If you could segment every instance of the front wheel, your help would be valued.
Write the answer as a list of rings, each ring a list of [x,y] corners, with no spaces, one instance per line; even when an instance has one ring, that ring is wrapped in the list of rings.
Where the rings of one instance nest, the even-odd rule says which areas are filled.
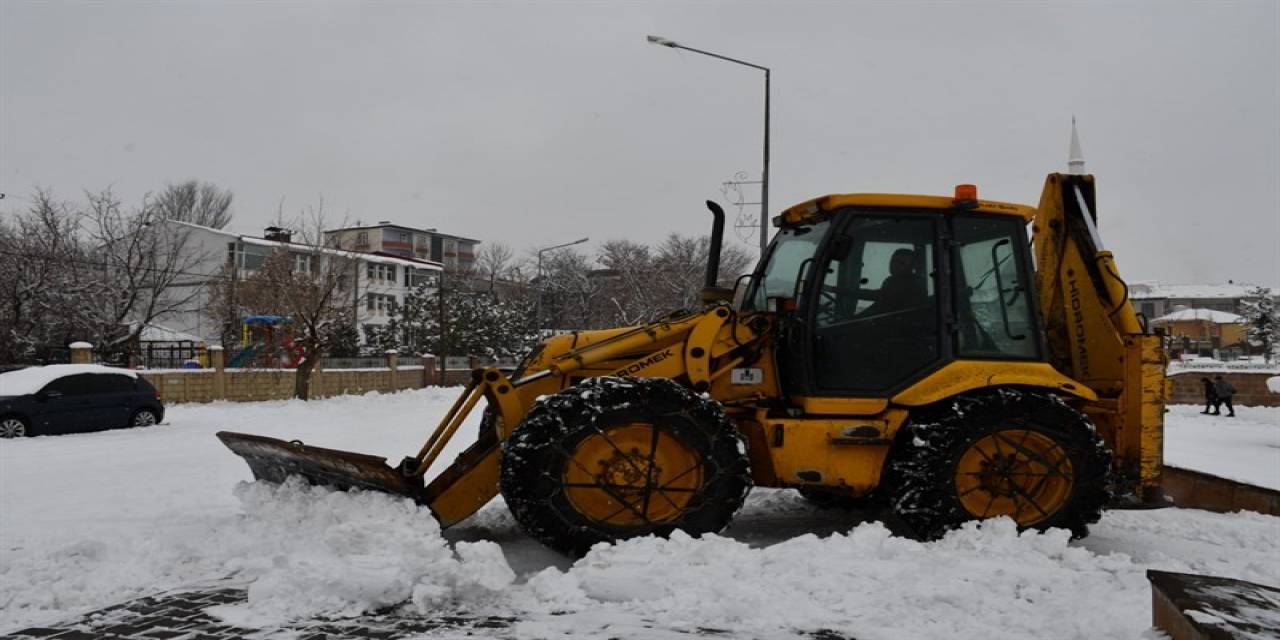
[[[665,536],[678,529],[694,535],[722,530],[741,505],[751,485],[745,447],[736,429],[718,405],[667,379],[592,378],[538,403],[504,444],[500,488],[510,510],[524,531],[553,549],[581,556],[594,544],[652,534]]]
[[[0,420],[0,438],[18,438],[33,435],[27,423],[24,419],[17,416],[6,416]]]
[[[966,521],[1004,516],[1013,519],[1020,528],[1067,528],[1076,539],[1087,535],[1088,525],[1097,521],[1108,498],[1111,453],[1088,419],[1055,396],[1011,388],[958,398],[911,420],[902,436],[889,471],[892,511],[918,538],[933,539]]]

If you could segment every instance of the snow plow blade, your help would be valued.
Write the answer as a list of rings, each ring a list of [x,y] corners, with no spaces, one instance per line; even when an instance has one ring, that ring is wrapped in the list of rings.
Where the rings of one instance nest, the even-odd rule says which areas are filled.
[[[343,490],[356,488],[402,495],[424,504],[422,479],[421,475],[407,475],[385,463],[387,458],[306,445],[299,441],[287,441],[255,435],[223,431],[215,434],[227,447],[246,461],[256,480],[278,483],[293,475],[300,476],[313,485],[328,486]]]

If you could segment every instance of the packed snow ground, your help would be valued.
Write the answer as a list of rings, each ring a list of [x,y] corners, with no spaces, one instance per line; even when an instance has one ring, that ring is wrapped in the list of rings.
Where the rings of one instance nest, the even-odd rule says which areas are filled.
[[[1280,407],[1236,407],[1236,417],[1217,416],[1201,414],[1202,406],[1175,405],[1166,416],[1165,443],[1165,463],[1171,466],[1200,471],[1213,475],[1273,489],[1280,490]]]
[[[720,536],[641,539],[596,549],[575,563],[522,536],[500,499],[443,536],[427,510],[388,495],[336,493],[297,484],[275,486],[251,483],[248,468],[212,436],[218,429],[240,430],[387,456],[394,461],[415,449],[457,394],[450,388],[314,401],[171,406],[164,426],[0,442],[0,633],[68,617],[139,595],[226,579],[248,585],[249,602],[214,612],[230,622],[259,627],[312,615],[347,616],[399,604],[412,613],[498,615],[518,618],[516,626],[494,634],[523,637],[683,637],[696,628],[720,628],[740,637],[787,638],[824,628],[860,638],[994,637],[1152,637],[1146,568],[1213,574],[1280,586],[1280,517],[1178,510],[1109,512],[1085,541],[1069,543],[1064,531],[1018,534],[1008,520],[963,529],[928,545],[896,537],[856,513],[815,510],[788,491],[756,490],[731,527]],[[1227,476],[1235,469],[1272,470],[1257,477],[1266,482],[1280,464],[1278,411],[1241,408],[1236,422],[1202,416],[1190,407],[1175,407],[1168,417],[1169,462]],[[461,433],[474,433],[475,416]]]

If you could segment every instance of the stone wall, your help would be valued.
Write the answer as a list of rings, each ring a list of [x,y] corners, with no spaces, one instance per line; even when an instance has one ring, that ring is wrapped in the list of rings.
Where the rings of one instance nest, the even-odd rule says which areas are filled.
[[[1173,391],[1169,403],[1174,404],[1204,404],[1203,386],[1199,380],[1203,377],[1213,378],[1220,375],[1237,389],[1237,394],[1233,398],[1233,404],[1240,406],[1280,406],[1280,394],[1269,392],[1266,383],[1267,379],[1278,374],[1272,373],[1193,371],[1174,373],[1169,377],[1173,384]]]
[[[294,396],[296,371],[288,369],[228,369],[223,367],[223,353],[219,350],[210,350],[213,368],[184,370],[146,370],[138,372],[159,390],[165,403],[208,402],[216,400],[253,401],[289,399]],[[402,365],[397,354],[388,353],[386,367],[371,369],[342,369],[324,370],[323,365],[311,374],[311,395],[315,398],[372,392],[390,392],[436,385],[438,375],[435,358],[412,359],[413,364]],[[469,380],[470,371],[449,371],[445,382],[456,384]]]

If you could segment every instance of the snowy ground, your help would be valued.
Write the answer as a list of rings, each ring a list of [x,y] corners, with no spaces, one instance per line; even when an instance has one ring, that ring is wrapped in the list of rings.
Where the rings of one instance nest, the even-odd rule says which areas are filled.
[[[1194,470],[1259,486],[1280,490],[1280,407],[1237,407],[1235,418],[1200,414],[1203,407],[1180,405],[1171,407],[1166,419],[1165,461],[1167,465]]]
[[[684,637],[701,627],[764,638],[788,638],[826,628],[859,639],[954,637],[1149,637],[1150,593],[1144,573],[1147,568],[1214,574],[1280,586],[1280,519],[1248,513],[1223,515],[1191,510],[1109,512],[1084,542],[1068,543],[1065,532],[1018,535],[1007,520],[970,527],[929,545],[901,539],[854,513],[814,510],[787,491],[757,490],[723,536],[639,540],[598,548],[575,564],[523,537],[499,500],[443,537],[426,510],[384,495],[331,493],[309,487],[252,485],[247,467],[212,436],[223,428],[305,440],[310,444],[379,454],[395,460],[415,450],[457,390],[428,390],[315,401],[171,406],[166,424],[150,428],[0,442],[0,632],[57,620],[132,597],[223,578],[249,586],[249,602],[215,612],[230,622],[260,626],[312,615],[351,615],[395,605],[430,615],[462,611],[519,618],[517,626],[494,633],[523,637]],[[1190,407],[1175,407],[1168,417],[1168,462],[1280,488],[1280,410],[1242,408],[1236,422],[1202,416]]]

